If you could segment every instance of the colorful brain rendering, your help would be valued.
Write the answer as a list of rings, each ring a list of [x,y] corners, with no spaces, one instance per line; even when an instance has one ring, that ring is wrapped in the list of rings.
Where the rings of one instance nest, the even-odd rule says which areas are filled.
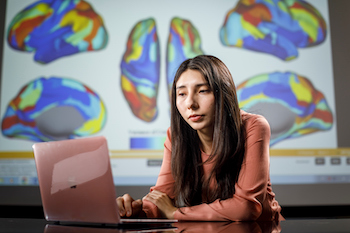
[[[13,49],[30,52],[35,52],[34,59],[37,62],[46,64],[64,56],[75,54],[80,52],[98,50],[102,49],[107,45],[108,36],[102,19],[87,2],[80,0],[41,0],[30,5],[17,14],[12,21],[8,29],[7,38],[8,43]]]
[[[201,39],[199,34],[197,30],[190,21],[184,20],[176,17],[172,19],[170,27],[170,31],[168,39],[167,54],[167,78],[168,90],[170,93],[171,88],[174,78],[176,72],[181,63],[187,59],[192,58],[196,56],[204,54],[201,48]]]
[[[325,97],[320,91],[316,90],[312,83],[306,78],[290,72],[283,73],[279,72],[274,73],[259,75],[252,78],[240,84],[237,88],[237,94],[240,108],[250,112],[256,113],[265,116],[269,123],[271,128],[271,137],[270,146],[285,139],[298,137],[318,131],[323,131],[331,129],[333,124],[333,118],[331,110],[327,103]]]
[[[156,118],[158,113],[156,100],[158,93],[160,70],[160,52],[156,26],[154,19],[150,18],[137,23],[131,31],[127,42],[127,46],[120,65],[121,69],[121,85],[123,93],[134,115],[145,122],[151,122]]]
[[[76,136],[87,136],[99,132],[105,124],[106,120],[106,110],[104,104],[98,95],[86,86],[75,80],[64,78],[50,77],[52,78],[39,78],[25,85],[15,97],[9,103],[2,121],[2,132],[4,136],[12,138],[18,138],[36,141],[48,141],[74,138]]]
[[[327,32],[327,26],[322,16],[317,9],[305,1],[293,0],[288,1],[282,0],[258,0],[252,1],[240,0],[234,9],[230,10],[227,14],[223,25],[220,31],[220,38],[223,45],[229,46],[233,46],[246,49],[270,54],[284,60],[292,60],[298,56],[298,48],[304,48],[320,44],[325,40]]]

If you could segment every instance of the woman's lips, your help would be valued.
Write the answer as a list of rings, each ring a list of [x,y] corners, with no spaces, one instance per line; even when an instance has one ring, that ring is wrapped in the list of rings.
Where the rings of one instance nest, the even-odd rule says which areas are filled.
[[[191,115],[189,118],[191,121],[196,122],[200,120],[201,120],[202,116],[203,115]]]

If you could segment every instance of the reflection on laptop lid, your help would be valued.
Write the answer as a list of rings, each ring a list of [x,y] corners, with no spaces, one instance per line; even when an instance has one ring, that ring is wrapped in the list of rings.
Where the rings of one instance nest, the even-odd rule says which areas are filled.
[[[41,196],[45,217],[47,221],[87,223],[120,224],[123,219],[120,219],[119,213],[116,202],[116,195],[110,163],[109,151],[106,138],[101,136],[76,139],[37,143],[33,145],[34,154],[38,177]],[[148,221],[156,222],[156,220],[144,219]],[[170,221],[163,219],[158,222]],[[140,221],[140,219],[135,219],[135,221]]]

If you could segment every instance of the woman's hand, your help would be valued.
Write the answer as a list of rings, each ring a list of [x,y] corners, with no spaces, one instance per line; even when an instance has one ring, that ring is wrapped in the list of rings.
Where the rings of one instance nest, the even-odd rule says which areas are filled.
[[[118,197],[116,200],[119,210],[120,216],[123,217],[138,217],[142,209],[142,201],[141,199],[135,200],[128,194],[126,194],[121,197]]]
[[[170,198],[165,193],[155,190],[153,190],[153,191],[147,194],[143,199],[151,202],[157,206],[158,208],[166,218],[170,219],[174,219],[174,214],[177,209],[173,204]]]

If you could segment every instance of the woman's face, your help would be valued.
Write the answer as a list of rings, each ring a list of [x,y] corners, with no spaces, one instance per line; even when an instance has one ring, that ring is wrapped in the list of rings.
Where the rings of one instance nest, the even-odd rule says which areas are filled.
[[[212,136],[213,132],[215,115],[215,99],[213,91],[210,88],[208,83],[204,77],[199,71],[189,69],[182,73],[179,79],[176,83],[176,105],[178,110],[185,121],[195,130],[199,133],[204,133],[204,134]]]

